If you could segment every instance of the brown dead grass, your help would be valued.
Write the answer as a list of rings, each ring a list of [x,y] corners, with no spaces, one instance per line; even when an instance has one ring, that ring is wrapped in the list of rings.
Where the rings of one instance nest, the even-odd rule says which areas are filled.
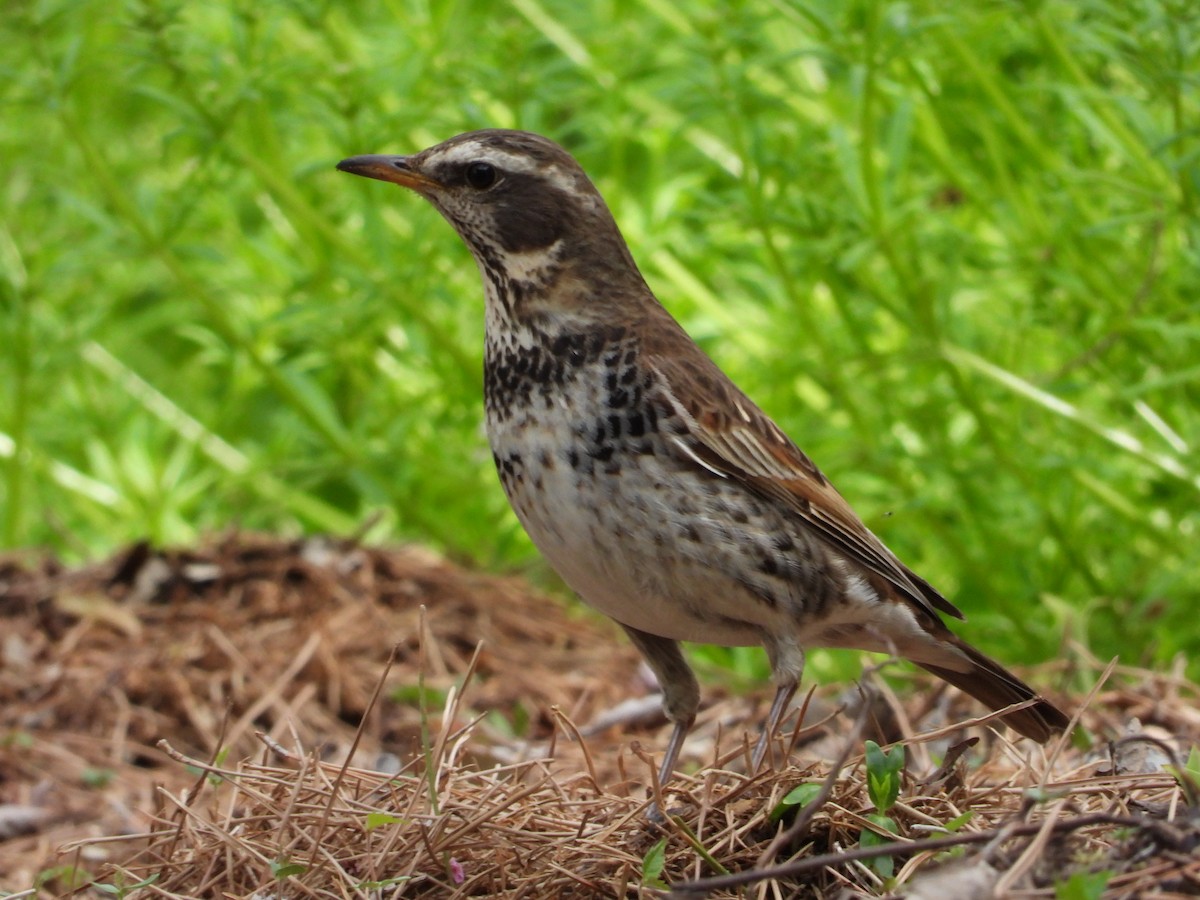
[[[826,691],[811,697],[798,735],[792,722],[773,748],[778,764],[752,778],[745,775],[748,744],[766,697],[732,698],[710,685],[682,776],[673,779],[664,802],[674,816],[660,828],[645,819],[654,766],[638,745],[661,752],[666,734],[634,652],[606,623],[576,615],[516,580],[470,574],[422,551],[373,549],[323,541],[293,543],[235,535],[197,551],[156,553],[141,545],[103,564],[69,571],[43,560],[0,560],[0,889],[64,895],[95,880],[113,885],[154,878],[137,896],[215,897],[636,896],[654,892],[641,884],[646,853],[665,837],[663,880],[681,894],[704,885],[711,896],[798,897],[879,894],[903,888],[913,896],[1054,896],[1054,884],[1074,873],[1109,872],[1105,897],[1200,894],[1195,803],[1162,765],[1200,741],[1197,689],[1179,675],[1118,670],[1090,700],[1074,698],[1087,732],[1104,737],[1091,750],[1008,742],[986,727],[961,726],[972,714],[966,700],[921,678],[900,698],[873,676],[849,703]],[[883,742],[907,738],[908,766],[899,804],[895,883],[887,885],[855,853],[870,810],[861,755],[865,736]],[[782,796],[803,781],[824,785],[825,801],[771,821]],[[1064,665],[1039,680],[1081,683]],[[955,764],[937,766],[957,744],[964,753]],[[951,835],[942,826],[967,814],[970,819]],[[967,733],[983,738],[976,746],[960,746]]]

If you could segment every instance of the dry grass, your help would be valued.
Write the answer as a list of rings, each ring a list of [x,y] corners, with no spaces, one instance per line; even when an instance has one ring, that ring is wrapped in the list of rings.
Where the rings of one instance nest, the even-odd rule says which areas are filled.
[[[986,727],[965,728],[967,701],[920,678],[898,698],[886,682],[871,676],[851,704],[820,691],[809,699],[798,734],[792,722],[773,748],[778,764],[752,778],[745,774],[749,732],[762,717],[755,700],[725,697],[715,686],[688,749],[687,768],[663,798],[672,818],[659,827],[645,820],[654,762],[637,745],[660,752],[664,739],[634,654],[604,623],[571,615],[515,580],[472,575],[417,550],[385,551],[320,541],[294,545],[234,535],[203,550],[158,554],[140,546],[105,564],[67,573],[44,561],[0,563],[0,704],[0,887],[18,892],[43,879],[45,893],[155,879],[136,895],[194,897],[638,896],[656,892],[643,882],[646,855],[665,837],[662,880],[680,895],[802,897],[906,891],[912,896],[1055,896],[1055,884],[1079,872],[1107,873],[1107,886],[1077,896],[1166,896],[1200,894],[1195,801],[1162,764],[1200,741],[1197,689],[1179,675],[1117,670],[1091,697],[1074,700],[1094,746],[1011,744]],[[865,739],[906,741],[907,769],[899,802],[891,812],[901,836],[887,851],[857,849],[870,807],[861,751]],[[802,781],[823,785],[824,800],[771,819],[784,795]],[[896,855],[896,879],[885,884],[862,856]]]

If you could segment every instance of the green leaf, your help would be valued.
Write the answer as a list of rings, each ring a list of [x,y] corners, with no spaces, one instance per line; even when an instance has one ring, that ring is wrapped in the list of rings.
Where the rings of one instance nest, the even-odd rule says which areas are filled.
[[[369,812],[366,818],[366,827],[368,831],[372,831],[384,826],[394,824],[398,824],[404,821],[403,817],[381,812]]]
[[[647,852],[643,860],[642,885],[649,887],[663,889],[669,887],[663,881],[661,876],[665,866],[665,850],[668,838],[664,837],[654,844]]]
[[[953,833],[957,832],[961,827],[971,821],[973,817],[973,812],[967,811],[947,822],[943,827],[946,832]]]
[[[13,731],[6,734],[3,739],[0,739],[0,747],[13,747],[25,749],[33,746],[34,742],[33,736],[29,732],[23,731]]]
[[[90,788],[102,788],[108,785],[112,780],[114,776],[114,772],[110,769],[89,767],[83,770],[81,777],[84,784]]]
[[[112,895],[121,898],[127,897],[132,892],[138,889],[149,886],[158,880],[160,874],[156,873],[140,881],[128,885],[122,884],[102,883],[94,882],[89,886],[103,893]]]
[[[1172,775],[1190,799],[1200,785],[1200,751],[1194,746],[1190,749],[1188,758],[1181,770],[1172,764],[1165,767]]]
[[[890,856],[882,856],[865,859],[862,861],[882,878],[887,879],[892,877],[894,873],[894,859]],[[859,846],[865,848],[875,847],[893,843],[889,839],[869,829],[864,829],[860,836]],[[897,826],[894,820],[887,816],[878,813],[865,815],[866,819],[891,834],[897,834]]]
[[[904,765],[905,755],[903,746],[894,747],[890,752],[885,752],[876,742],[867,740],[865,754],[868,779],[868,794],[875,808],[881,813],[889,811],[898,798],[901,784],[901,772]]]
[[[401,705],[417,707],[423,702],[434,707],[443,705],[447,695],[445,689],[432,688],[427,685],[417,684],[408,684],[397,686],[389,691],[388,698],[393,702]]]
[[[270,862],[272,874],[277,880],[282,880],[288,877],[299,875],[307,872],[307,866],[300,863],[291,863],[278,860]]]
[[[71,865],[61,865],[40,870],[35,877],[34,884],[38,889],[59,881],[59,886],[68,890],[73,890],[89,882],[91,878],[87,871]]]
[[[1039,804],[1044,804],[1054,799],[1059,795],[1054,792],[1048,791],[1043,788],[1037,786],[1028,788],[1024,792],[1024,796],[1033,802]]]
[[[778,821],[793,808],[805,806],[814,801],[822,789],[822,784],[814,782],[805,782],[795,786],[778,802],[769,815],[769,820],[773,823]]]
[[[1107,870],[1096,872],[1078,872],[1063,880],[1057,881],[1054,888],[1056,900],[1100,900],[1114,872]]]
[[[1200,782],[1200,748],[1194,746],[1190,749],[1188,758],[1184,766],[1184,771],[1194,780]]]

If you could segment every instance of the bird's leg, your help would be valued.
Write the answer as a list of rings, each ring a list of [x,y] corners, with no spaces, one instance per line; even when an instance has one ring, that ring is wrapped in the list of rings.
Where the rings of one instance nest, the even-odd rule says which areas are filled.
[[[752,760],[751,774],[757,773],[766,755],[770,741],[777,730],[780,721],[798,687],[798,681],[789,681],[778,684],[767,720],[756,744]]]
[[[665,786],[672,773],[687,735],[694,720],[694,716],[684,721],[676,722],[666,748],[659,771],[658,779],[660,787]]]
[[[663,707],[666,718],[675,725],[665,752],[659,774],[659,785],[665,785],[670,778],[689,730],[694,721],[699,704],[699,687],[694,675],[684,658],[677,641],[654,635],[623,625],[624,629],[655,675],[663,695]],[[657,809],[652,807],[651,818],[656,817]]]
[[[758,739],[752,759],[751,774],[756,773],[764,760],[770,743],[789,704],[796,692],[804,668],[805,658],[803,649],[790,640],[764,636],[764,646],[767,652],[776,685],[776,692],[763,730]]]

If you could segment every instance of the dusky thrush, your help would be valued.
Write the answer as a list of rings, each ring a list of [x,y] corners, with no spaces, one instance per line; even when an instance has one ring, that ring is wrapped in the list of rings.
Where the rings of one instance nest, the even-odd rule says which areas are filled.
[[[666,716],[674,725],[661,768],[667,780],[698,707],[699,687],[678,642],[765,646],[777,690],[754,760],[756,769],[801,676],[807,647],[834,647],[897,653],[997,710],[1029,700],[1003,720],[1021,734],[1041,742],[1068,724],[1068,717],[1011,673],[947,630],[938,613],[963,618],[958,609],[900,561],[865,525],[812,461],[704,353],[657,300],[641,274],[604,200],[574,158],[549,139],[520,131],[486,130],[463,134],[410,156],[366,155],[342,160],[337,169],[409,187],[432,203],[466,242],[482,274],[486,300],[484,385],[487,435],[504,490],[520,521],[551,565],[585,602],[620,623],[659,679]]]

